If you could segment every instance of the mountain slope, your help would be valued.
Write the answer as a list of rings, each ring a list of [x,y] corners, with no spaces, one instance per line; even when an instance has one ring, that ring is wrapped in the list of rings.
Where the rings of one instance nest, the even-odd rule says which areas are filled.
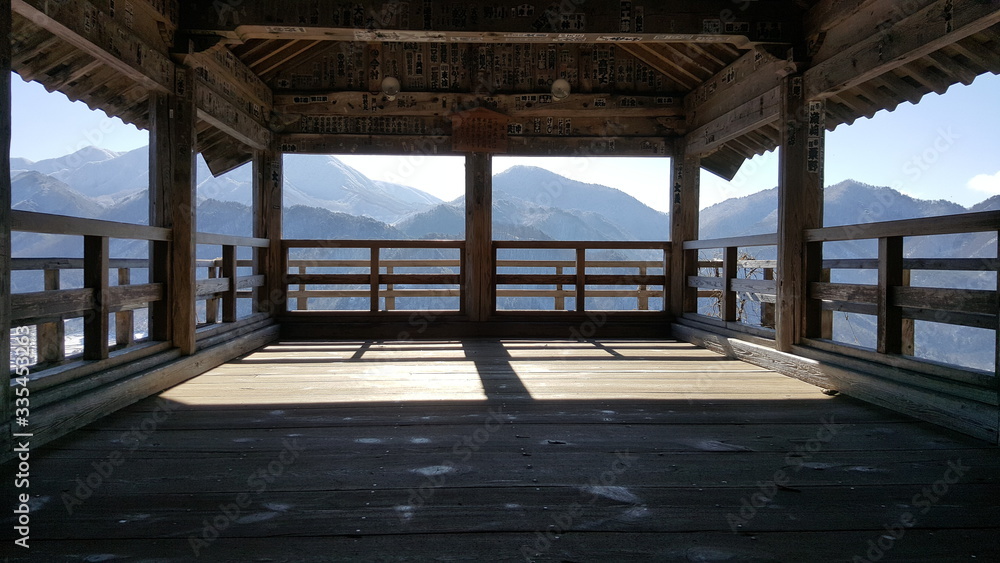
[[[12,209],[96,218],[104,212],[104,207],[59,180],[36,171],[29,171],[21,173],[11,180]]]
[[[566,211],[578,211],[595,213],[600,215],[623,232],[626,239],[639,240],[664,240],[669,234],[669,220],[667,214],[654,210],[631,196],[613,188],[571,180],[547,170],[528,166],[515,166],[493,177],[494,192],[504,192],[515,198],[543,207],[549,207]]]

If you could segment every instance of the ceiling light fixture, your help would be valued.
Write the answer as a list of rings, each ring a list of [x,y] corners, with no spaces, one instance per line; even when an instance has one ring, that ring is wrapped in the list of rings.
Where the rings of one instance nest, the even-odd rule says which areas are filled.
[[[561,100],[566,98],[569,96],[571,89],[571,84],[565,79],[561,78],[556,80],[552,83],[551,90],[552,95],[555,100]]]
[[[400,83],[397,78],[390,76],[386,76],[381,83],[381,90],[388,100],[391,101],[395,100],[396,96],[400,91]]]

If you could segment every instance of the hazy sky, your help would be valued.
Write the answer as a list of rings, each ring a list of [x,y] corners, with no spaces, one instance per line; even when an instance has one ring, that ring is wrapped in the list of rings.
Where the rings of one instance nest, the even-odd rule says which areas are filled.
[[[946,199],[968,206],[1000,192],[1000,77],[988,74],[978,77],[972,86],[953,85],[945,95],[928,94],[915,106],[905,102],[893,112],[880,111],[872,120],[862,118],[850,126],[842,126],[827,134],[825,184],[832,185],[848,178],[879,186],[890,186],[912,196],[927,199]],[[123,152],[148,144],[148,133],[89,109],[82,102],[71,103],[61,93],[49,94],[38,83],[26,83],[16,75],[12,76],[13,119],[11,155],[36,160],[61,156],[90,145]],[[523,158],[495,157],[494,173],[517,164],[538,165],[576,180],[602,184],[625,191],[656,209],[667,210],[668,158]],[[412,185],[448,201],[464,193],[463,157],[379,157],[341,156],[342,160],[372,178]],[[748,161],[731,183],[702,171],[702,207],[776,186],[778,156],[771,152]]]

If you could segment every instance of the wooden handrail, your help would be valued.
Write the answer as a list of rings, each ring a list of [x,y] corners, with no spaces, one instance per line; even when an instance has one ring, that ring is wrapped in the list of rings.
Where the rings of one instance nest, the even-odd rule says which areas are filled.
[[[747,236],[711,239],[684,241],[682,246],[684,250],[716,249],[717,248],[738,247],[774,246],[778,244],[778,239],[777,234],[763,234]]]
[[[828,227],[805,230],[806,242],[824,242],[872,239],[891,237],[923,236],[997,231],[1000,224],[1000,211],[980,212],[932,217]]]
[[[92,236],[113,238],[158,241],[169,241],[172,237],[171,229],[101,220],[91,219],[19,210],[11,210],[11,230],[16,231],[49,234],[80,236]]]

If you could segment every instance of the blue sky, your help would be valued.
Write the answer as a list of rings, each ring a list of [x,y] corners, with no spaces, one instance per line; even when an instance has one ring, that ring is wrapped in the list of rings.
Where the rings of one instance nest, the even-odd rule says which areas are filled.
[[[946,199],[968,206],[1000,192],[1000,77],[988,74],[978,77],[971,86],[953,85],[945,95],[928,94],[916,106],[905,102],[892,112],[881,111],[872,119],[861,118],[851,126],[843,125],[826,135],[826,185],[832,185],[848,178],[879,186],[889,186],[920,199]],[[16,75],[12,76],[12,156],[38,160],[63,156],[90,144],[118,152],[132,150],[148,143],[148,134],[79,102],[72,103],[60,93],[49,94],[38,83],[26,83]],[[667,209],[669,160],[646,158],[525,158],[497,157],[494,161],[495,173],[517,164],[539,165],[571,178],[616,187],[661,210]],[[344,161],[372,178],[408,184],[448,200],[463,194],[464,174],[462,157],[412,158],[343,156]],[[777,180],[777,154],[768,153],[748,161],[731,183],[703,171],[702,184],[702,207],[776,186]]]

